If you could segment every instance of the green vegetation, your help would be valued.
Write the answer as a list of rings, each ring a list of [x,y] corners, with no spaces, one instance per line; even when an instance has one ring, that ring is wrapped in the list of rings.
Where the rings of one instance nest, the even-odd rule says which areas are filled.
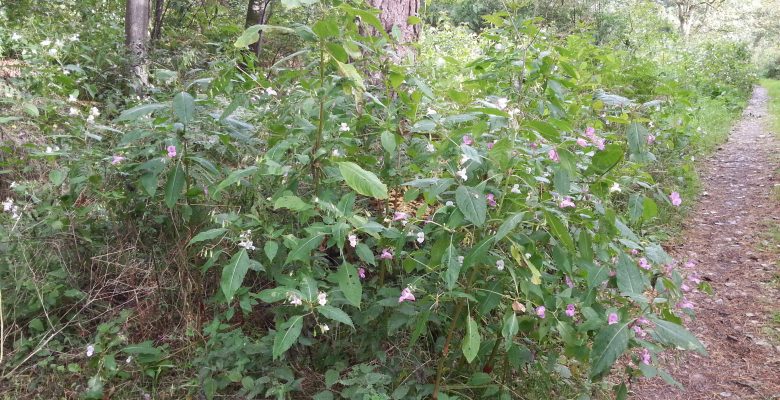
[[[767,89],[769,97],[769,109],[771,114],[773,131],[778,134],[780,134],[780,80],[775,80],[765,79],[760,82],[762,86]]]
[[[660,5],[650,2],[549,10],[530,1],[484,2],[434,1],[420,16],[403,16],[409,30],[385,29],[384,17],[362,1],[275,0],[261,24],[245,24],[247,2],[165,0],[161,34],[144,58],[124,50],[125,0],[57,1],[19,1],[0,13],[0,195],[5,203],[0,219],[0,382],[5,398],[233,398],[400,399],[625,397],[629,378],[658,376],[675,383],[654,361],[666,347],[706,352],[682,324],[692,313],[681,288],[685,274],[659,244],[696,193],[694,159],[710,153],[725,137],[755,84],[757,67],[748,42],[712,36],[683,37]]]

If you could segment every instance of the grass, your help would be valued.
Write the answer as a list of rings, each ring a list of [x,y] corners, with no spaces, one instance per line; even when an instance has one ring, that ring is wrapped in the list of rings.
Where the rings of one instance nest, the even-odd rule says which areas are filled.
[[[771,128],[776,134],[780,135],[780,80],[763,79],[760,84],[768,90],[769,98],[769,109],[772,119]]]

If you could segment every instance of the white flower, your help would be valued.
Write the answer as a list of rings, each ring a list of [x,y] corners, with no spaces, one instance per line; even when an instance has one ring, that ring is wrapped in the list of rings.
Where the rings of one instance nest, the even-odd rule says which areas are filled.
[[[57,48],[52,47],[52,48],[49,49],[47,53],[51,56],[54,57],[56,56],[58,51]]]
[[[18,185],[19,184],[15,181],[12,181],[9,187],[12,189],[16,188]]]
[[[437,113],[437,111],[429,107],[428,106],[426,113],[426,114],[430,116],[432,115],[436,115]]]
[[[462,265],[464,261],[465,257],[463,256],[458,256],[457,259],[459,264]]]
[[[57,47],[62,47],[64,44],[64,42],[58,39],[58,40],[55,41],[54,45]]]
[[[2,203],[4,212],[7,212],[12,210],[14,206],[14,202],[12,198],[9,197]]]
[[[339,131],[342,132],[349,132],[350,130],[350,128],[347,123],[343,122],[340,124]]]
[[[51,154],[53,151],[52,147],[48,146],[47,145],[45,152],[47,154]]]
[[[504,260],[500,259],[496,261],[496,267],[499,271],[503,271],[505,266]]]
[[[88,115],[87,119],[85,120],[89,123],[93,123],[95,119],[95,116],[91,115]]]
[[[128,364],[132,362],[133,358],[132,356],[128,356],[126,360],[124,361]]]
[[[503,98],[498,98],[497,102],[498,108],[502,110],[506,108],[508,104],[508,100],[509,99],[501,97]]]
[[[457,171],[456,175],[464,181],[468,179],[467,173],[466,172],[466,168],[460,169],[462,170]]]
[[[609,192],[612,193],[617,192],[621,192],[621,188],[619,184],[616,182],[614,182],[612,186],[609,188]]]
[[[436,150],[433,144],[432,143],[428,143],[426,146],[426,149],[427,151],[432,153]]]
[[[73,35],[68,39],[72,42],[80,41],[79,40],[79,34],[75,34]]]
[[[40,41],[40,45],[45,47],[51,45],[52,42],[48,38],[41,42]]]
[[[454,205],[455,204],[451,201],[447,201],[445,204],[446,207],[450,207]]]
[[[418,239],[416,239],[418,243],[423,243],[425,239],[425,235],[424,232],[421,231],[416,234],[417,238]]]
[[[438,57],[436,61],[436,65],[439,67],[443,67],[446,63],[446,62],[442,57]]]
[[[13,41],[17,41],[21,39],[22,37],[22,36],[15,32],[14,32],[11,37],[12,42]]]
[[[337,149],[333,149],[332,154],[332,156],[336,157],[340,157],[341,156],[341,152]]]
[[[513,193],[518,194],[522,193],[521,192],[519,185],[520,184],[514,184],[510,191]]]
[[[69,115],[74,116],[76,116],[80,114],[80,112],[77,108],[73,107],[70,107],[69,111]]]
[[[469,158],[466,154],[462,155],[460,160],[459,165],[462,165],[468,162]]]
[[[96,117],[100,115],[98,108],[94,107],[93,106],[90,110],[90,111],[89,115],[92,116]]]
[[[327,301],[327,294],[324,292],[319,292],[317,299],[318,303],[322,306],[326,305]]]
[[[93,356],[95,350],[94,346],[90,344],[90,345],[87,346],[86,351],[86,356],[88,357],[92,357],[92,354]]]
[[[77,100],[77,96],[74,94],[70,94],[68,98],[68,102],[76,102]]]
[[[302,301],[299,295],[295,293],[288,293],[288,302],[292,305],[302,305]]]
[[[276,96],[278,93],[273,89],[269,87],[265,89],[265,93],[270,96]]]
[[[247,250],[254,250],[257,248],[253,245],[253,241],[252,240],[244,239],[238,243],[238,246],[241,247],[245,248]]]
[[[319,326],[322,332],[324,333],[329,331],[330,329],[328,325],[326,324],[320,324]]]
[[[353,234],[348,236],[348,240],[351,247],[355,248],[358,242],[358,239],[356,235]]]

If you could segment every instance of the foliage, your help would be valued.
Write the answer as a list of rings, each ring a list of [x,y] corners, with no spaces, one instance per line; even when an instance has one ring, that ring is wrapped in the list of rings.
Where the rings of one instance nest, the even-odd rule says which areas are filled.
[[[363,23],[380,28],[376,14],[353,3],[284,2],[284,13],[302,13],[310,20],[263,27],[210,26],[207,9],[192,11],[193,2],[174,1],[173,18],[193,17],[208,46],[188,38],[195,27],[166,33],[174,40],[156,49],[155,86],[144,99],[127,97],[119,76],[122,54],[107,37],[121,37],[117,13],[79,13],[92,29],[63,26],[58,34],[46,20],[76,15],[71,7],[29,13],[28,24],[0,37],[5,56],[20,56],[33,72],[16,79],[0,127],[37,129],[36,140],[4,146],[3,174],[15,183],[4,188],[0,274],[3,315],[15,324],[5,343],[10,361],[4,379],[30,363],[76,375],[85,398],[102,398],[128,380],[150,392],[174,372],[187,377],[186,392],[204,396],[350,398],[520,398],[525,393],[590,393],[607,387],[615,363],[625,367],[625,376],[669,377],[651,360],[667,346],[704,352],[703,346],[681,326],[693,314],[684,296],[694,280],[657,243],[657,227],[677,211],[671,197],[694,175],[689,158],[709,133],[699,123],[708,111],[739,108],[753,82],[746,48],[736,44],[708,43],[659,54],[630,46],[598,45],[590,31],[560,35],[547,31],[521,7],[485,15],[478,35],[444,23],[424,33],[414,65],[391,64],[392,35],[365,36]],[[261,30],[296,48],[263,68],[244,49]],[[66,32],[80,38],[60,45],[55,38]],[[8,161],[23,157],[33,166]],[[599,43],[610,40],[598,29]],[[194,48],[177,48],[190,39]]]

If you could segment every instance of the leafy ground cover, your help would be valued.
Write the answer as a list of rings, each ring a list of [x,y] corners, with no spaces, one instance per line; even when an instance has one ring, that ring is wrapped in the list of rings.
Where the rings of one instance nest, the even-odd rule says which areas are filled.
[[[661,245],[681,209],[688,209],[696,188],[695,158],[713,152],[742,108],[755,79],[745,46],[730,43],[674,44],[665,54],[595,40],[594,31],[560,34],[540,20],[507,9],[486,15],[481,33],[443,24],[422,33],[414,62],[395,62],[393,35],[367,35],[365,24],[384,32],[374,11],[350,2],[324,7],[287,2],[286,12],[307,18],[243,30],[235,23],[195,13],[196,26],[176,30],[156,48],[152,87],[142,97],[129,95],[129,83],[121,77],[124,56],[107,37],[121,37],[121,22],[112,3],[94,2],[94,13],[63,6],[2,23],[12,28],[0,34],[8,79],[2,81],[2,196],[0,282],[3,315],[1,383],[8,397],[138,398],[232,397],[239,398],[553,398],[626,397],[630,384],[641,376],[676,381],[658,361],[667,347],[707,353],[703,345],[681,323],[694,315],[690,292],[710,287],[681,266],[693,260],[669,255]],[[260,29],[285,54],[268,64],[259,63],[244,48],[258,40]],[[79,17],[80,24],[50,24]]]

